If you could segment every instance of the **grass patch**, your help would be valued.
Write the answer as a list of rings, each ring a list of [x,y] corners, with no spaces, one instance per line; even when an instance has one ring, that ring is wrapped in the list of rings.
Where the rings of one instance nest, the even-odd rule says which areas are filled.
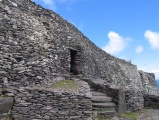
[[[92,111],[102,112],[103,111],[107,111],[101,108],[98,108],[92,107]]]
[[[128,112],[124,114],[121,114],[118,116],[126,118],[133,120],[137,120],[138,119],[138,115],[139,116],[143,113],[147,111],[146,109],[140,109],[139,111],[133,112]]]
[[[51,86],[53,89],[61,89],[59,88],[66,89],[77,89],[79,87],[77,82],[72,80],[62,80],[56,83]]]
[[[111,117],[101,116],[96,116],[98,117],[94,120],[111,120]]]
[[[128,118],[132,120],[137,120],[138,114],[134,112],[128,112],[124,114],[119,115],[122,117],[127,118]]]

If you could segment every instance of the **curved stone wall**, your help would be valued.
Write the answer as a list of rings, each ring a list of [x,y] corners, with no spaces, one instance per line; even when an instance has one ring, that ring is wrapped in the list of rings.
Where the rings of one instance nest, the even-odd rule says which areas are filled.
[[[112,56],[103,51],[96,46],[78,30],[71,24],[52,11],[45,9],[29,0],[23,0],[23,2],[20,0],[0,0],[0,15],[1,17],[0,22],[2,23],[0,27],[0,60],[1,58],[0,65],[1,82],[8,81],[8,82],[12,81],[11,84],[20,84],[20,86],[26,86],[32,84],[42,84],[43,80],[48,81],[52,79],[53,73],[68,74],[70,73],[71,65],[70,63],[74,63],[76,70],[75,70],[77,74],[81,74],[83,77],[104,79],[109,83],[113,83],[117,85],[123,85],[137,87],[142,87],[141,80],[138,72],[136,66],[124,60],[119,59]],[[72,56],[71,51],[73,50],[77,52],[75,59],[70,59]],[[74,60],[74,62],[70,61]]]

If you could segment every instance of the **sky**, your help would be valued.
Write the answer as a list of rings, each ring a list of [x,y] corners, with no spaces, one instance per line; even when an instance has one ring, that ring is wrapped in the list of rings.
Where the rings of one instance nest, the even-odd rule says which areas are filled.
[[[156,79],[159,79],[159,20],[159,0],[32,0],[36,3],[44,7],[45,8],[50,9],[57,13],[75,26],[87,37],[100,48],[104,50],[114,56],[129,61],[133,64],[137,65],[139,70],[143,70],[147,72],[155,73]]]

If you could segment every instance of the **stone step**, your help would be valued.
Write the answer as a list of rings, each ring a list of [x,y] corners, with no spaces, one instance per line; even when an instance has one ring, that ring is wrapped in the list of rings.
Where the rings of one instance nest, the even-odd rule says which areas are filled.
[[[112,98],[111,97],[103,96],[92,96],[92,102],[111,102],[112,100]]]
[[[116,107],[115,103],[111,102],[107,103],[92,103],[92,107],[103,108],[112,107]]]
[[[105,96],[107,95],[101,92],[96,91],[92,91],[92,96]]]
[[[101,92],[91,90],[93,91],[91,91],[92,93],[92,109],[96,114],[98,116],[102,116],[100,117],[104,116],[109,117],[107,118],[114,116],[116,113],[116,107],[115,103],[112,102],[112,98],[107,96],[108,95]]]
[[[92,110],[95,111],[116,111],[115,107],[114,106],[112,107],[107,107],[103,108],[99,107],[92,107]]]
[[[99,111],[98,110],[97,115],[102,116],[112,116],[116,114],[116,112],[114,111]]]

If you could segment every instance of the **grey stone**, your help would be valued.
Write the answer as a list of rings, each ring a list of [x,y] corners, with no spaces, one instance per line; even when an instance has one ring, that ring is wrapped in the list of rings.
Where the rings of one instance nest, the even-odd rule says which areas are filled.
[[[14,2],[12,2],[12,4],[14,7],[18,7],[18,5]]]
[[[126,107],[127,109],[126,105],[125,92],[123,88],[121,88],[119,89],[118,98],[119,96],[118,105],[118,113],[123,114],[127,112],[127,111]]]
[[[114,57],[100,49],[96,46],[76,28],[53,11],[45,9],[29,0],[6,0],[1,1],[1,7],[0,11],[1,15],[0,38],[0,69],[0,77],[6,77],[4,81],[0,78],[0,86],[7,88],[7,92],[11,93],[14,91],[8,90],[15,86],[16,90],[12,96],[14,96],[13,116],[17,120],[19,116],[22,119],[35,119],[35,116],[41,115],[46,117],[45,112],[49,117],[45,119],[56,119],[60,118],[64,120],[65,116],[59,116],[58,111],[64,111],[71,110],[68,116],[83,118],[90,118],[89,112],[92,110],[91,101],[92,94],[90,92],[89,85],[97,90],[108,94],[111,97],[114,103],[95,104],[100,107],[105,106],[111,106],[115,107],[115,103],[118,103],[118,92],[120,86],[125,86],[126,91],[125,93],[125,97],[127,105],[127,110],[133,111],[142,108],[144,104],[143,92],[143,88],[145,89],[142,78],[137,69],[137,66],[130,63],[124,60]],[[78,89],[74,89],[66,90],[62,87],[58,89],[54,90],[51,88],[52,84],[63,79],[83,80],[89,83],[87,84],[84,82],[78,82]],[[150,74],[147,77],[151,86],[156,87],[153,80],[154,75]],[[29,108],[30,112],[25,112],[24,106]],[[51,108],[45,106],[51,106],[57,111],[53,112]],[[157,91],[152,90],[152,95]],[[90,111],[87,113],[83,114],[85,111]],[[25,86],[31,86],[27,89]],[[46,118],[38,118],[42,120]],[[150,101],[149,96],[147,101]],[[48,108],[46,109],[40,109],[42,108]]]
[[[7,74],[7,72],[5,71],[0,71],[0,75],[2,76]]]
[[[7,113],[8,113],[11,108],[12,108],[13,104],[13,98],[11,97],[0,97],[0,114]]]
[[[108,103],[92,103],[92,106],[100,108],[109,107],[115,107],[116,105],[114,103],[110,102]]]
[[[100,102],[98,101],[103,102],[108,102],[112,101],[112,98],[111,97],[103,96],[93,96],[92,99],[92,101],[96,102]]]

